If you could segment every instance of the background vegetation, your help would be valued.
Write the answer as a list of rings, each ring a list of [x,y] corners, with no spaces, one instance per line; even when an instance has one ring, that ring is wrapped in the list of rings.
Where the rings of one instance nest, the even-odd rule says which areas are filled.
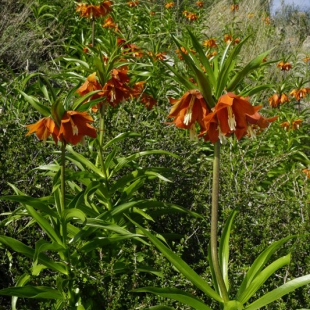
[[[310,43],[309,38],[310,14],[288,6],[271,17],[269,13],[268,1],[239,1],[239,11],[231,11],[229,1],[205,1],[202,9],[189,0],[177,1],[172,9],[166,9],[164,1],[140,1],[136,7],[129,8],[127,1],[114,0],[112,16],[125,38],[138,46],[145,52],[166,52],[169,63],[174,63],[183,71],[184,66],[177,56],[171,33],[189,42],[185,29],[188,27],[203,41],[213,37],[224,47],[223,36],[230,33],[234,38],[245,38],[248,34],[252,35],[242,51],[239,63],[245,63],[260,53],[273,48],[268,58],[271,63],[253,74],[241,87],[271,84],[269,89],[250,98],[252,103],[264,105],[264,115],[278,115],[279,119],[255,140],[232,140],[222,147],[220,202],[221,210],[220,218],[223,223],[232,209],[239,208],[231,239],[231,281],[239,285],[247,268],[258,254],[271,242],[288,235],[299,234],[298,240],[287,245],[292,249],[292,263],[274,278],[267,280],[266,289],[275,287],[290,279],[310,273],[309,212],[310,194],[309,181],[302,169],[310,169],[309,152],[309,100],[305,97],[299,102],[294,99],[276,109],[269,107],[268,98],[280,88],[287,94],[303,82],[309,81],[309,62],[303,60],[310,56]],[[38,79],[27,77],[34,72],[40,72],[48,77],[55,88],[61,88],[65,92],[81,84],[90,73],[77,63],[66,60],[74,57],[87,62],[90,57],[82,50],[91,43],[91,29],[89,21],[81,18],[75,11],[76,3],[72,1],[27,0],[17,1],[4,0],[0,2],[1,17],[0,22],[0,195],[14,194],[8,183],[15,185],[26,194],[36,197],[47,196],[52,186],[51,175],[34,168],[53,162],[58,158],[53,144],[39,142],[35,136],[25,137],[25,125],[36,122],[40,117],[25,100],[19,90],[38,97]],[[153,156],[137,160],[136,165],[172,168],[169,184],[158,179],[145,183],[136,194],[137,199],[152,199],[180,205],[191,211],[204,215],[204,219],[182,214],[166,214],[157,218],[155,222],[145,222],[146,226],[163,235],[169,240],[171,248],[184,258],[198,273],[210,277],[209,263],[205,260],[209,241],[209,214],[213,145],[201,141],[193,143],[188,137],[188,133],[166,124],[170,105],[168,97],[180,98],[184,90],[172,80],[171,74],[162,63],[146,56],[133,64],[131,74],[147,81],[147,90],[158,102],[150,111],[134,100],[122,103],[117,110],[110,110],[107,116],[105,142],[122,132],[137,132],[142,135],[136,139],[125,140],[118,145],[118,151],[121,156],[148,149],[163,149],[179,155],[179,159],[166,156]],[[152,246],[138,245],[132,241],[124,241],[113,261],[106,261],[97,257],[85,257],[81,270],[80,288],[93,302],[93,309],[143,309],[157,304],[159,297],[129,292],[134,288],[151,285],[178,287],[200,295]],[[30,268],[30,261],[0,245],[0,288],[14,286],[19,276]],[[30,245],[44,237],[43,233],[25,219],[0,224],[0,234],[15,237]],[[265,309],[291,309],[310,308],[309,285],[270,305]],[[139,262],[162,271],[163,277],[137,272],[117,273],[117,266],[124,265],[131,269]],[[98,23],[96,27],[97,44],[108,47],[115,34]],[[49,302],[26,299],[19,299],[18,309],[50,309]],[[35,281],[36,286],[55,282],[53,272],[44,272]],[[292,122],[297,119],[303,119],[299,129],[286,131],[279,125],[286,121]],[[2,215],[15,210],[16,204],[0,201]],[[282,71],[275,65],[284,59],[292,64],[290,72]],[[198,15],[197,21],[188,21],[182,13],[185,9]],[[74,147],[82,154],[91,158],[91,150],[87,145]],[[0,296],[0,309],[10,309],[10,298]],[[164,299],[163,304],[173,306],[177,309],[187,309],[175,302]],[[94,275],[85,279],[84,274]],[[308,82],[303,87],[310,87]]]

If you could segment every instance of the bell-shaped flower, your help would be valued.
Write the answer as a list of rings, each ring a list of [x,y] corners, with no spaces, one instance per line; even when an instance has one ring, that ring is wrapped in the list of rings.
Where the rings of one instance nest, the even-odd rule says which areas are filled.
[[[44,117],[34,124],[26,125],[29,131],[26,135],[27,136],[33,133],[36,133],[36,135],[39,139],[44,141],[44,143],[51,134],[56,145],[58,141],[57,135],[58,136],[59,131],[53,120],[49,117]]]
[[[228,93],[221,96],[213,109],[214,110],[203,119],[205,130],[201,132],[200,136],[204,136],[204,139],[213,143],[219,140],[224,143],[225,138],[233,134],[239,139],[246,135],[255,136],[254,126],[260,129],[265,128],[278,117],[269,118],[265,118],[261,115],[258,112],[261,106],[252,106],[248,99],[231,93]]]
[[[269,105],[273,108],[277,108],[281,105],[285,103],[290,101],[287,95],[283,93],[281,94],[273,94],[270,98],[269,96],[268,102],[269,100]]]
[[[205,100],[202,95],[199,91],[195,89],[196,90],[189,90],[178,100],[170,98],[170,102],[173,106],[170,111],[168,118],[172,118],[174,119],[172,123],[174,123],[176,127],[181,128],[194,130],[195,123],[197,122],[200,126],[200,130],[204,130],[204,123],[203,118],[207,115],[208,111],[207,105]]]
[[[92,117],[86,112],[70,111],[66,111],[62,117],[58,136],[59,140],[65,143],[70,143],[74,145],[80,142],[85,136],[89,136],[93,138],[97,137],[96,129],[89,124],[93,122]]]

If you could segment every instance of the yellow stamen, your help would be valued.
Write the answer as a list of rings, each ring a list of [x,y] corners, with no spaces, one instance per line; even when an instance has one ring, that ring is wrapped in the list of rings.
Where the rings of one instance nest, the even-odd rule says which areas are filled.
[[[228,124],[231,131],[237,130],[236,129],[236,122],[235,117],[233,113],[232,109],[229,105],[227,108],[228,112]]]
[[[189,125],[190,121],[191,123],[192,117],[192,110],[195,100],[195,96],[192,95],[190,101],[189,105],[186,111],[186,114],[185,114],[183,123],[186,125]]]
[[[247,133],[250,138],[254,139],[256,138],[256,134],[251,125],[247,126]]]
[[[225,135],[221,132],[220,126],[218,126],[217,129],[219,132],[219,137],[220,143],[224,145],[225,144],[227,143],[227,139]]]
[[[70,121],[72,129],[73,135],[78,135],[78,128],[74,123],[71,117],[70,116]]]

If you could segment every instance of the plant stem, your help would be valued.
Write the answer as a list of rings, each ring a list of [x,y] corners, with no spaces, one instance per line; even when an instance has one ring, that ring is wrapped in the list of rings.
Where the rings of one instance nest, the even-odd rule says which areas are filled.
[[[62,213],[64,212],[65,208],[65,152],[66,146],[65,142],[62,142],[61,149],[61,186],[61,213]],[[60,214],[60,215],[61,216],[62,214]]]
[[[211,258],[218,287],[221,293],[221,295],[225,303],[229,300],[227,289],[220,269],[219,262],[217,247],[217,241],[218,219],[218,209],[219,187],[219,178],[220,156],[220,143],[218,140],[214,145],[214,150],[213,173],[212,196],[211,224],[211,235],[210,239],[211,247]]]
[[[95,19],[93,18],[91,19],[92,27],[92,47],[94,47],[95,43]]]

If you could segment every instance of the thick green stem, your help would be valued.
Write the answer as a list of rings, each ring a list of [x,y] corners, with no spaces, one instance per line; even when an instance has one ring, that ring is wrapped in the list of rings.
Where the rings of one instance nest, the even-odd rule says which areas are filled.
[[[60,217],[62,215],[65,209],[65,154],[66,146],[65,142],[63,142],[61,148],[61,168],[60,166],[61,172],[61,208],[61,212]]]
[[[227,289],[220,269],[219,262],[218,252],[217,248],[218,244],[217,240],[218,220],[218,209],[219,187],[219,179],[220,157],[220,143],[219,141],[215,143],[214,148],[213,174],[212,195],[212,199],[211,222],[211,235],[210,239],[211,247],[211,258],[218,287],[221,293],[221,295],[225,303],[229,300]]]

